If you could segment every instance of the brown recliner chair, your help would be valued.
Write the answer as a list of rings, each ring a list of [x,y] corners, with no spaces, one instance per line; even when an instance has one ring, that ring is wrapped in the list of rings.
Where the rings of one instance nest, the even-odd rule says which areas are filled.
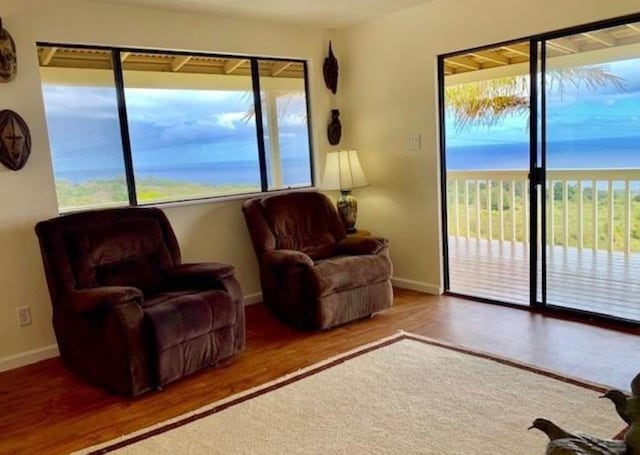
[[[161,210],[153,208],[125,208],[101,210],[67,215],[38,223],[36,227],[53,308],[53,324],[62,360],[67,367],[89,381],[118,393],[132,396],[164,385],[199,369],[215,364],[241,350],[245,343],[244,309],[242,291],[234,276],[232,266],[218,263],[182,264],[178,243],[167,218]]]
[[[242,206],[259,264],[264,303],[282,320],[297,327],[326,329],[367,316],[390,307],[393,299],[391,281],[392,265],[389,258],[386,240],[368,236],[347,236],[334,206],[325,195],[315,192],[294,192],[247,200]]]

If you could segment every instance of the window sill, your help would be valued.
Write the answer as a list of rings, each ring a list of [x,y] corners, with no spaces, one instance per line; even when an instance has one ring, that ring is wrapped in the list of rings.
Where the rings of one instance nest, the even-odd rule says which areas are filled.
[[[263,192],[248,193],[224,196],[206,198],[180,201],[161,202],[144,204],[139,204],[138,207],[146,207],[167,208],[197,205],[208,204],[222,202],[230,202],[240,200],[246,200],[258,197],[265,197],[277,194],[284,194],[296,191],[319,191],[319,188],[315,186],[310,186],[312,187],[288,188]]]
[[[139,204],[135,207],[155,207],[160,209],[187,206],[236,201],[239,200],[246,200],[257,197],[266,197],[270,195],[281,194],[297,191],[319,191],[320,189],[316,186],[311,186],[307,187],[293,187],[265,192],[258,192],[206,198],[178,201],[156,202],[153,203]],[[134,206],[123,204],[110,204],[102,206],[90,206],[79,208],[73,208],[66,210],[58,210],[59,215],[66,215],[79,212],[92,211],[104,209],[134,207]]]

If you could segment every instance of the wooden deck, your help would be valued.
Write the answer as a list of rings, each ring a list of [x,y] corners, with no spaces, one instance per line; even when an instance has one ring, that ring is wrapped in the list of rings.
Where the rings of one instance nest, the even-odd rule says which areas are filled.
[[[593,251],[585,249],[581,251],[576,248],[556,246],[549,250],[547,266],[547,304],[593,312],[630,320],[640,321],[640,253],[626,254],[622,252]],[[523,243],[480,240],[451,236],[449,240],[450,290],[456,293],[525,305],[529,305],[529,246]]]

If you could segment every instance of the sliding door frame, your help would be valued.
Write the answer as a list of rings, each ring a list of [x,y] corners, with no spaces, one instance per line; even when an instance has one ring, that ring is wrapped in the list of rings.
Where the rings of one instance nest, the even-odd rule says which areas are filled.
[[[443,54],[437,57],[438,98],[440,165],[441,226],[443,251],[442,266],[444,290],[445,294],[466,299],[582,321],[586,320],[599,325],[616,328],[629,327],[633,329],[640,327],[640,322],[588,311],[547,304],[547,276],[546,231],[547,213],[545,201],[547,197],[546,178],[546,113],[547,107],[546,84],[546,45],[547,41],[563,37],[640,21],[640,13],[628,15],[561,29],[554,31]],[[530,47],[529,68],[530,81],[529,160],[529,211],[530,255],[529,260],[530,304],[526,305],[457,293],[450,291],[449,250],[446,151],[445,60],[449,58],[527,41]],[[540,217],[541,225],[540,239],[542,247],[538,250],[538,200],[542,201]],[[538,258],[540,254],[541,290],[541,299],[538,299]],[[538,159],[538,144],[540,144],[540,159]],[[538,198],[538,185],[541,192]]]

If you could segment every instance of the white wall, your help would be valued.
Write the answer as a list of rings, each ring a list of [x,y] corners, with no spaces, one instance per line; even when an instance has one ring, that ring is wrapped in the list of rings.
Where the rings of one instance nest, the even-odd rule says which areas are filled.
[[[0,369],[41,358],[55,352],[52,346],[55,342],[50,322],[51,312],[36,238],[33,229],[35,222],[58,215],[35,45],[36,41],[124,46],[160,49],[220,52],[309,59],[314,142],[318,168],[327,145],[323,131],[329,112],[329,98],[320,73],[328,39],[327,31],[319,29],[243,21],[217,17],[73,0],[3,0],[1,13],[4,27],[14,36],[18,55],[18,77],[10,83],[0,84],[0,109],[12,109],[21,114],[30,127],[33,145],[31,157],[25,168],[18,172],[0,168]],[[234,264],[246,295],[259,292],[257,267],[240,209],[241,200],[166,208],[167,213],[177,233],[186,261],[222,261]],[[33,325],[18,328],[16,307],[30,304],[33,315]]]
[[[441,54],[523,37],[640,11],[640,4],[635,0],[528,0],[437,0],[356,27],[340,31],[336,48],[342,49],[341,74],[341,102],[346,134],[345,144],[360,151],[360,156],[372,186],[355,192],[359,202],[359,226],[389,237],[397,283],[429,292],[438,291],[442,286],[440,233],[439,162],[437,122],[437,108],[436,57]],[[422,151],[407,152],[408,136],[422,134]]]

